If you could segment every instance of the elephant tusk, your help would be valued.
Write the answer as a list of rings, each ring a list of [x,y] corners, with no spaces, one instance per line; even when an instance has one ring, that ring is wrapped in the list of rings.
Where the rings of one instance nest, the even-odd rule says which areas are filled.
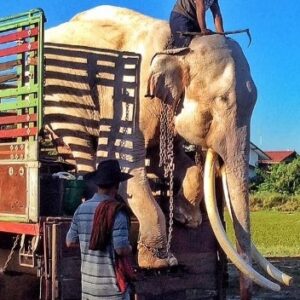
[[[282,272],[278,269],[260,254],[255,245],[251,242],[251,253],[252,257],[262,268],[268,274],[273,278],[279,282],[287,286],[291,286],[293,282],[293,278],[286,274]],[[221,169],[222,182],[225,200],[231,220],[233,220],[229,194],[227,184],[225,167],[223,166]]]
[[[262,287],[270,289],[274,291],[280,291],[280,286],[264,277],[257,272],[249,265],[242,259],[233,247],[227,237],[220,218],[219,215],[216,203],[215,188],[214,166],[216,161],[217,155],[212,149],[208,149],[205,163],[204,174],[204,196],[208,217],[215,235],[220,245],[228,257],[237,268],[244,274],[254,282]]]
[[[290,276],[282,272],[278,269],[260,254],[256,247],[252,242],[251,245],[251,254],[254,260],[273,278],[279,282],[287,286],[291,286],[293,282],[293,278]]]

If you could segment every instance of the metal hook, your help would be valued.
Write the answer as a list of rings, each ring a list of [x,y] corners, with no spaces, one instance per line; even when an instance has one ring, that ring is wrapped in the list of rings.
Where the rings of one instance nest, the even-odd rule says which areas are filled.
[[[249,39],[249,42],[248,47],[249,47],[252,41],[252,37],[251,36],[250,31],[247,27],[247,29],[237,30],[232,31],[218,32],[211,31],[210,33],[206,34],[204,34],[200,32],[182,32],[178,31],[177,33],[178,33],[183,36],[197,36],[214,35],[218,34],[219,35],[224,35],[224,36],[233,34],[246,33]]]

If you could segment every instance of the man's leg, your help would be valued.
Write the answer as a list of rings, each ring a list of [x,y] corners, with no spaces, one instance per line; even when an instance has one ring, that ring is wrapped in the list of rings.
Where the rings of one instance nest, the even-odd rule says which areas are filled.
[[[184,36],[177,32],[191,32],[195,31],[200,32],[199,26],[193,22],[193,21],[186,17],[176,12],[172,12],[169,20],[173,41],[172,40],[172,45],[175,49],[176,48],[188,47],[193,37],[191,36]]]

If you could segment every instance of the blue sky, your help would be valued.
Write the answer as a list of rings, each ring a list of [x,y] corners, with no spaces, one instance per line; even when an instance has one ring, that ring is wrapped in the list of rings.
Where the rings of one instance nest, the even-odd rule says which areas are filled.
[[[300,0],[252,0],[248,1],[232,0],[219,0],[223,15],[225,30],[232,30],[250,28],[253,41],[251,47],[247,48],[248,41],[246,35],[237,35],[233,37],[239,41],[249,62],[255,82],[258,88],[258,100],[252,117],[251,140],[263,150],[296,150],[300,155],[300,39],[300,19]],[[13,1],[5,0],[0,0],[1,6],[1,17],[7,16],[34,8],[39,7],[44,9],[47,18],[46,29],[66,21],[77,13],[96,6],[106,4],[127,7],[152,16],[167,20],[175,0],[136,0],[128,1],[112,0],[108,1],[76,0],[17,0]],[[208,24],[212,27],[211,17],[208,13]]]

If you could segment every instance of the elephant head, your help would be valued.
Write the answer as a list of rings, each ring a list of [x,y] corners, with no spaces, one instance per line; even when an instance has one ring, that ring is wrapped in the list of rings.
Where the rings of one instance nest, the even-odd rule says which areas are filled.
[[[218,155],[225,171],[228,185],[228,193],[231,200],[230,205],[237,241],[238,255],[233,249],[226,238],[224,230],[220,227],[222,223],[213,218],[209,218],[219,242],[231,260],[235,262],[237,266],[250,280],[242,277],[242,293],[246,293],[251,290],[251,279],[261,285],[277,290],[279,286],[272,283],[254,271],[251,266],[251,247],[248,184],[248,170],[250,135],[250,120],[257,96],[256,87],[252,79],[247,61],[239,45],[234,41],[223,36],[213,36],[197,37],[193,39],[189,48],[181,49],[159,53],[153,58],[151,65],[151,72],[148,83],[148,93],[171,105],[175,108],[183,97],[183,104],[182,108],[175,117],[175,131],[190,143],[209,150],[208,154],[213,156],[209,164],[214,163]],[[209,183],[208,188],[204,186],[208,193],[213,194],[213,188],[209,189]],[[215,168],[206,167],[208,173]],[[226,239],[226,244],[219,241],[223,239]],[[206,198],[211,196],[205,195]]]

